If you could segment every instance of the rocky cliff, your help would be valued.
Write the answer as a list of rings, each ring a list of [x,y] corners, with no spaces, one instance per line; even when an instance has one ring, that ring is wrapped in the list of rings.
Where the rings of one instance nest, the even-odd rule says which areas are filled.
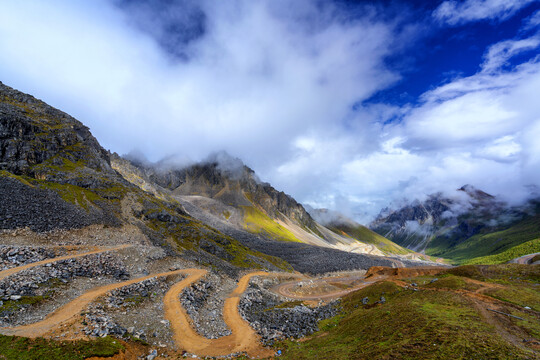
[[[0,82],[0,116],[2,120],[0,124],[0,169],[6,170],[18,175],[27,175],[35,177],[47,177],[46,169],[37,166],[43,164],[58,168],[81,165],[97,171],[111,173],[111,169],[108,154],[91,134],[88,128],[78,121],[65,113],[56,109],[33,97],[8,87]]]

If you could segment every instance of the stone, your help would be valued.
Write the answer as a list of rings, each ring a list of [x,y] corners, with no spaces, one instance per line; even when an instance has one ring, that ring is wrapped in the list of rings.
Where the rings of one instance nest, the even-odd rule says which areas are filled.
[[[156,349],[152,350],[151,350],[150,354],[145,358],[148,360],[154,360],[157,356],[158,354]]]
[[[369,299],[368,297],[364,297],[362,300],[362,304],[365,305],[367,305],[369,303]]]

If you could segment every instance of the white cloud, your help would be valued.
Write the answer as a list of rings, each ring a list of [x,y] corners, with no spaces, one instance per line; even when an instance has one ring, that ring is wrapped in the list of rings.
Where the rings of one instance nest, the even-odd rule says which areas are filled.
[[[531,16],[524,20],[524,30],[530,30],[535,28],[539,26],[540,24],[540,10],[537,10],[536,12],[531,15]]]
[[[450,25],[458,25],[473,21],[489,19],[494,19],[503,20],[509,18],[522,8],[539,0],[467,0],[460,2],[453,0],[442,2],[432,14],[438,20],[446,23]]]
[[[109,1],[76,2],[56,0],[46,1],[0,2],[0,81],[41,98],[82,120],[105,147],[123,154],[137,148],[153,161],[173,153],[184,159],[202,159],[212,152],[224,150],[245,160],[264,180],[306,202],[355,214],[359,220],[367,220],[394,199],[421,197],[437,191],[452,191],[467,183],[493,193],[522,199],[524,185],[540,182],[540,102],[536,100],[540,87],[540,63],[533,56],[518,66],[510,67],[517,55],[531,54],[539,46],[538,35],[500,42],[487,49],[477,75],[455,79],[422,95],[420,106],[380,104],[351,108],[400,78],[386,67],[385,58],[415,40],[408,25],[405,36],[398,32],[395,23],[379,20],[374,8],[366,8],[363,16],[351,18],[346,12],[328,4],[318,8],[313,1],[256,1],[240,0],[224,2],[188,1],[191,11],[206,14],[205,33],[177,44],[161,27],[148,32],[147,27],[161,20],[146,8],[121,11]],[[445,3],[462,18],[450,18],[439,8],[440,19],[455,24],[474,19],[507,17],[525,2],[470,1]],[[183,8],[174,6],[167,15],[185,22],[191,28],[194,18],[178,12]],[[163,47],[179,46],[178,53],[167,53]],[[388,119],[400,120],[385,124]]]
[[[383,65],[383,58],[392,51],[396,40],[393,25],[377,20],[373,10],[356,19],[347,19],[347,13],[331,5],[319,7],[313,2],[304,0],[293,3],[241,0],[219,3],[203,1],[197,3],[206,18],[206,33],[185,46],[183,51],[190,55],[187,61],[173,61],[155,41],[154,37],[130,25],[134,20],[104,0],[89,3],[57,1],[3,2],[0,6],[0,76],[5,83],[34,94],[72,114],[88,125],[99,140],[114,151],[125,153],[136,147],[154,160],[174,152],[199,160],[214,150],[226,150],[243,158],[255,167],[265,167],[268,158],[275,162],[286,160],[292,142],[311,130],[328,128],[345,118],[354,102],[362,100],[396,80],[397,76]],[[130,12],[130,16],[146,16],[143,12]]]
[[[529,38],[518,40],[509,40],[500,42],[490,47],[485,57],[485,61],[482,65],[482,70],[485,72],[492,72],[501,69],[507,62],[510,59],[516,55],[526,51],[534,50],[540,46],[540,34]]]
[[[356,218],[367,223],[382,208],[392,202],[398,207],[404,199],[423,199],[426,195],[440,191],[455,196],[455,190],[466,184],[471,184],[515,204],[519,203],[529,196],[528,185],[540,183],[540,102],[536,100],[540,85],[540,58],[532,57],[514,68],[506,69],[500,66],[483,67],[477,74],[463,78],[457,78],[426,93],[421,97],[422,103],[415,107],[407,107],[391,112],[378,111],[389,117],[401,114],[401,121],[387,124],[377,133],[372,133],[370,137],[379,147],[357,151],[353,157],[341,162],[339,169],[333,169],[334,177],[329,187],[336,194],[346,195],[350,199]],[[497,53],[491,49],[509,45],[506,40],[503,45],[495,44],[486,50],[486,59]],[[334,201],[331,195],[326,195],[326,203],[331,205]]]

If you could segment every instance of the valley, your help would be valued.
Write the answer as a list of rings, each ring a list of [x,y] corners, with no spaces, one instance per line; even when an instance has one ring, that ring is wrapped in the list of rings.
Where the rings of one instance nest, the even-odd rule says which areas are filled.
[[[432,231],[453,229],[471,236],[449,245],[438,237],[414,246],[402,240],[411,238],[403,230],[408,221],[439,218],[452,204],[440,205],[432,198],[432,212],[404,211],[383,218],[371,229],[340,214],[331,214],[327,209],[307,209],[290,196],[261,181],[251,168],[223,153],[202,162],[179,168],[122,157],[104,149],[81,122],[37,99],[0,83],[0,359],[161,359],[192,358],[395,359],[449,358],[449,354],[490,359],[539,358],[539,266],[533,253],[537,252],[537,213],[518,214],[507,227],[472,226],[483,219],[467,213],[462,227],[457,220]],[[484,204],[475,209],[489,219],[487,207],[509,214],[484,193],[474,192]],[[447,262],[482,262],[484,256],[497,265],[450,266]],[[499,264],[515,258],[518,264]]]

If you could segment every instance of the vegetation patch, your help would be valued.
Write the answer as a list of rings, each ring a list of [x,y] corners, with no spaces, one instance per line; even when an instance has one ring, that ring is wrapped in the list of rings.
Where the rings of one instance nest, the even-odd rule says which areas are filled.
[[[509,249],[494,255],[487,256],[474,258],[463,262],[465,264],[500,264],[505,263],[513,259],[529,254],[540,252],[540,239],[535,239],[513,247]]]
[[[481,285],[465,281],[467,279],[458,276],[450,275],[439,277],[437,281],[431,282],[422,287],[428,288],[447,289],[462,289],[470,291],[473,291],[481,288]]]
[[[8,177],[19,181],[25,185],[32,187],[34,186],[25,178],[26,177],[16,175],[11,173],[11,172],[4,170],[0,170],[0,176],[3,177]]]
[[[303,301],[297,300],[299,301],[295,301],[285,302],[270,308],[269,308],[264,311],[270,311],[274,309],[288,309],[303,305],[304,303]]]
[[[13,313],[21,309],[43,302],[49,295],[44,296],[23,296],[18,300],[4,300],[0,308],[0,316],[8,316]]]
[[[492,325],[485,322],[471,301],[464,295],[450,291],[405,290],[391,282],[383,282],[370,286],[348,295],[342,300],[343,310],[341,315],[320,323],[321,331],[312,335],[305,341],[284,341],[278,344],[278,348],[283,350],[283,358],[288,359],[523,359],[532,358],[533,353],[514,346],[499,336]],[[464,280],[455,277],[449,277],[448,286],[455,282],[457,287]],[[374,304],[381,296],[385,297],[386,302]],[[364,305],[361,300],[368,297],[368,305]]]
[[[520,285],[515,284],[511,285],[508,285],[503,288],[495,288],[487,290],[484,294],[522,307],[528,306],[536,311],[540,311],[540,290],[537,285]]]
[[[92,357],[111,357],[121,352],[125,348],[117,340],[107,337],[89,341],[65,341],[59,342],[41,338],[31,339],[21,337],[0,335],[0,360],[40,360],[44,359],[67,360],[80,360]]]
[[[260,210],[253,206],[241,206],[244,212],[245,229],[253,233],[266,235],[277,240],[285,241],[300,242],[293,233],[276,222]]]
[[[103,199],[93,192],[75,185],[67,184],[59,184],[59,183],[42,180],[36,180],[37,184],[42,188],[51,190],[56,192],[65,201],[83,208],[87,210],[89,209],[89,206],[95,202]]]
[[[501,283],[502,284],[527,282],[532,284],[536,283],[540,283],[540,265],[508,264],[501,264],[499,265],[466,265],[448,269],[443,271],[443,273],[470,278],[477,280]]]
[[[456,244],[446,238],[440,237],[432,241],[429,248],[426,251],[429,255],[446,258],[451,260],[456,264],[462,264],[471,262],[478,263],[474,258],[484,258],[483,261],[488,261],[496,262],[500,259],[505,259],[506,255],[502,255],[498,258],[486,258],[492,255],[498,255],[506,252],[514,258],[536,252],[538,252],[538,243],[532,243],[521,248],[511,249],[531,241],[540,238],[540,214],[529,217],[521,221],[506,229],[494,232],[477,234],[460,243]],[[523,249],[524,253],[519,252]]]

